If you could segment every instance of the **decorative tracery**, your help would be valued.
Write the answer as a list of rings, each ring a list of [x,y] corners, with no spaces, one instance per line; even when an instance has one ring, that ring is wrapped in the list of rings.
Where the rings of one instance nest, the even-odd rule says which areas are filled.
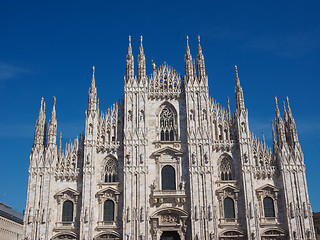
[[[174,141],[175,139],[174,134],[175,130],[174,125],[174,114],[172,110],[170,108],[166,107],[162,110],[162,111],[160,115],[160,135],[161,141]]]
[[[118,181],[118,176],[117,163],[115,159],[110,157],[108,157],[106,162],[105,169],[105,182],[114,182]]]
[[[179,74],[171,67],[167,64],[165,63],[157,69],[153,73],[148,80],[148,93],[149,97],[154,98],[177,98],[180,96],[181,90],[181,86],[182,82],[180,74]]]
[[[222,181],[225,181],[234,180],[234,176],[233,171],[234,173],[233,167],[233,163],[232,159],[228,157],[224,157],[221,162],[220,165],[220,177]]]

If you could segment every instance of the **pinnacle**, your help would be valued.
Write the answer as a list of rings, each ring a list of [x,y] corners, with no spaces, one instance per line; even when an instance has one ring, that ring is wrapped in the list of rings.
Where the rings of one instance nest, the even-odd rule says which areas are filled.
[[[128,51],[128,55],[132,55],[132,51],[131,40],[131,35],[129,35],[129,42]]]
[[[200,42],[200,35],[198,35],[198,52],[200,56],[202,54],[202,50]]]
[[[238,73],[237,65],[235,65],[236,81],[236,86],[240,86],[240,81]]]
[[[191,55],[190,52],[189,42],[189,38],[187,35],[186,38],[187,44],[186,49],[187,55]]]

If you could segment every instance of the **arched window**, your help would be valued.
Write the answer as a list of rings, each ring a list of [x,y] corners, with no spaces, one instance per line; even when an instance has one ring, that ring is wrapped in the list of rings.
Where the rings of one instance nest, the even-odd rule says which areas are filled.
[[[114,221],[114,202],[111,200],[106,200],[104,203],[104,210],[103,221]]]
[[[266,217],[275,217],[274,205],[273,200],[271,197],[265,197],[263,201],[264,209],[265,218]]]
[[[72,205],[74,205],[72,201],[68,200],[64,202],[63,205],[62,218],[62,222],[72,222],[73,220],[73,210],[74,206]]]
[[[221,162],[220,165],[220,174],[221,180],[226,181],[230,180],[234,180],[233,171],[233,163],[232,159],[228,157],[224,157]]]
[[[224,199],[224,217],[227,218],[235,218],[235,215],[234,202],[232,198],[227,197],[227,198]]]
[[[118,177],[117,164],[116,160],[112,158],[108,158],[106,162],[105,173],[105,182],[114,182],[118,181]]]
[[[162,182],[162,190],[176,190],[175,170],[172,166],[167,165],[162,168],[161,176]]]
[[[175,140],[174,131],[175,131],[174,126],[175,121],[174,120],[174,114],[172,110],[166,107],[161,111],[160,118],[160,140],[163,141],[173,141]]]

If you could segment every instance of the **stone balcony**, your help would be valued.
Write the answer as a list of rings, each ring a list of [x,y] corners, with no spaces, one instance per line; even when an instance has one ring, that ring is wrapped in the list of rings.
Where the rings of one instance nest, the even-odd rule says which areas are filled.
[[[97,224],[97,230],[102,230],[113,229],[118,228],[118,226],[116,222],[114,221],[98,221]]]
[[[153,190],[152,195],[152,197],[151,195],[154,204],[159,204],[170,202],[181,203],[185,203],[186,201],[186,195],[185,190]]]
[[[71,231],[76,229],[75,224],[74,222],[57,222],[56,224],[56,228],[55,226],[54,231],[64,231],[68,230]]]

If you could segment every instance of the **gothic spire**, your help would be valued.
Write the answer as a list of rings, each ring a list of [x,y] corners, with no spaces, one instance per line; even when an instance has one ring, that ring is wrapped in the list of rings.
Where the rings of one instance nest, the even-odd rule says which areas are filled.
[[[275,123],[276,127],[277,137],[278,143],[282,144],[285,143],[286,143],[285,130],[284,124],[282,118],[280,114],[280,111],[278,105],[277,97],[275,97],[276,111],[276,119]]]
[[[49,121],[48,132],[48,144],[56,144],[57,127],[56,112],[55,106],[56,102],[56,98],[54,96],[53,98],[53,107],[52,111],[51,118]]]
[[[38,117],[36,124],[35,132],[34,137],[34,145],[43,145],[45,142],[45,127],[46,129],[45,122],[46,117],[45,112],[45,104],[43,96],[41,99],[41,104]]]
[[[292,112],[290,105],[288,96],[286,97],[287,107],[287,124],[289,132],[293,142],[298,143],[298,136],[295,121],[293,117]]]
[[[89,90],[88,108],[88,111],[95,111],[97,108],[97,90],[95,86],[95,68],[93,65],[93,71],[92,75],[91,86]]]
[[[138,78],[139,82],[144,81],[145,81],[146,75],[146,65],[144,52],[143,45],[142,40],[143,42],[143,38],[141,35],[140,40],[140,50],[138,58]]]
[[[134,79],[134,60],[132,52],[131,40],[131,36],[129,36],[129,40],[128,53],[126,59],[126,82],[128,82]]]
[[[194,75],[193,70],[193,62],[192,57],[190,51],[189,42],[189,38],[187,35],[186,39],[187,43],[186,49],[185,60],[185,71],[186,81],[189,82],[192,78],[193,80]]]
[[[240,84],[240,80],[238,74],[237,66],[235,66],[236,80],[235,94],[236,96],[236,108],[239,109],[244,110],[245,108],[243,92],[242,88]]]
[[[202,50],[200,42],[200,36],[198,36],[198,47],[197,64],[197,70],[198,78],[199,82],[203,82],[206,76],[205,69],[205,64],[204,57],[202,53]]]
[[[284,116],[284,121],[287,122],[288,120],[288,115],[286,109],[285,103],[283,100],[283,104]]]

